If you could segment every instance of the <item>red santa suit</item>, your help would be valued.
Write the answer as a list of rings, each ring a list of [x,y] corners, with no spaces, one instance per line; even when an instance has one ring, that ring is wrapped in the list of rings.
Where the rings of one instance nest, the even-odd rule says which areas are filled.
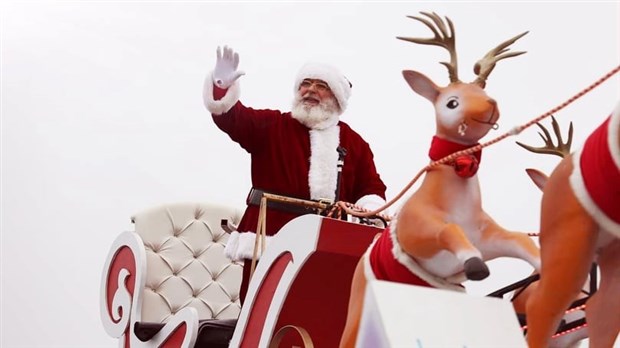
[[[244,106],[239,100],[238,81],[227,90],[220,89],[213,85],[209,76],[205,84],[204,96],[206,106],[211,112],[215,124],[251,155],[251,177],[253,188],[276,194],[305,199],[336,199],[338,147],[343,147],[346,151],[342,172],[338,199],[363,206],[368,202],[374,208],[385,202],[385,186],[376,170],[372,152],[367,142],[344,122],[336,121],[322,129],[309,129],[293,117],[289,111],[285,113],[275,110],[257,110]],[[227,255],[234,259],[252,259],[259,212],[259,206],[248,205],[238,227],[238,233],[231,235],[232,242],[227,245]],[[266,235],[273,236],[285,224],[300,215],[274,209],[267,209]],[[328,77],[318,76],[327,81],[341,106],[346,102],[341,91],[332,87]],[[242,298],[245,294],[249,275],[250,262],[245,262]]]
[[[614,112],[587,139],[582,149],[573,156],[574,169],[570,177],[570,183],[575,195],[583,207],[604,230],[620,239],[620,103]]]

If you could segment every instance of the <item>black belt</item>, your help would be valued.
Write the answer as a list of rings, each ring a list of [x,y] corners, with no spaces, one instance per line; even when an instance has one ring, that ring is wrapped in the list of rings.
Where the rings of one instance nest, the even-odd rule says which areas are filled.
[[[301,215],[308,214],[318,214],[317,209],[312,207],[307,207],[293,203],[270,200],[268,198],[267,203],[267,208],[270,209]],[[276,194],[258,189],[252,188],[249,193],[246,202],[248,205],[259,206],[262,198],[265,193],[270,194]],[[292,197],[291,198],[299,199],[300,198]]]

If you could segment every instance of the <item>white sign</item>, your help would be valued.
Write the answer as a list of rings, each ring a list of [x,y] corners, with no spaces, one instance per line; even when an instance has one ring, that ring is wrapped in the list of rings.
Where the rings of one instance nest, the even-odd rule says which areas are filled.
[[[480,297],[449,291],[382,281],[370,281],[367,286],[364,307],[356,347],[367,348],[400,347],[422,348],[435,347],[457,348],[506,347],[527,347],[517,319],[510,302],[495,298]]]

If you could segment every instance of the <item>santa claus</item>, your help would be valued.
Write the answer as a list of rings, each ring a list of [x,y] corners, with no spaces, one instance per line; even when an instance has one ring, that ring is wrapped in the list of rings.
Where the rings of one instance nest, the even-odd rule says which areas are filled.
[[[374,210],[385,203],[385,186],[376,170],[372,152],[367,142],[339,118],[346,109],[352,85],[336,68],[325,64],[311,63],[304,65],[297,74],[294,86],[294,97],[291,113],[265,109],[259,110],[245,106],[239,101],[240,91],[238,78],[245,74],[238,70],[239,55],[226,46],[222,50],[218,47],[215,69],[206,77],[203,93],[204,102],[216,125],[251,155],[251,172],[252,188],[248,197],[248,205],[237,231],[232,233],[226,248],[227,255],[234,260],[247,260],[252,258],[259,214],[259,208],[252,196],[256,192],[265,192],[303,199],[348,201],[367,209]],[[307,212],[301,209],[283,205],[269,205],[267,211],[266,235],[273,236],[287,222]],[[245,262],[241,293],[242,303],[249,283],[250,262]],[[339,178],[338,170],[339,150],[341,154],[346,153]]]

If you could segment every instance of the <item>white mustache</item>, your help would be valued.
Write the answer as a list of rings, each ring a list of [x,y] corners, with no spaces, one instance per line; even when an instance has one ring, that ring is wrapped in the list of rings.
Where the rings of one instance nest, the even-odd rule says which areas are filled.
[[[334,101],[326,100],[322,100],[318,98],[315,93],[306,93],[303,95],[298,94],[296,98],[294,99],[292,113],[293,117],[309,128],[321,127],[320,125],[330,119],[338,117],[337,108]],[[314,99],[318,101],[318,104],[314,106],[304,105],[303,101],[309,98]]]

